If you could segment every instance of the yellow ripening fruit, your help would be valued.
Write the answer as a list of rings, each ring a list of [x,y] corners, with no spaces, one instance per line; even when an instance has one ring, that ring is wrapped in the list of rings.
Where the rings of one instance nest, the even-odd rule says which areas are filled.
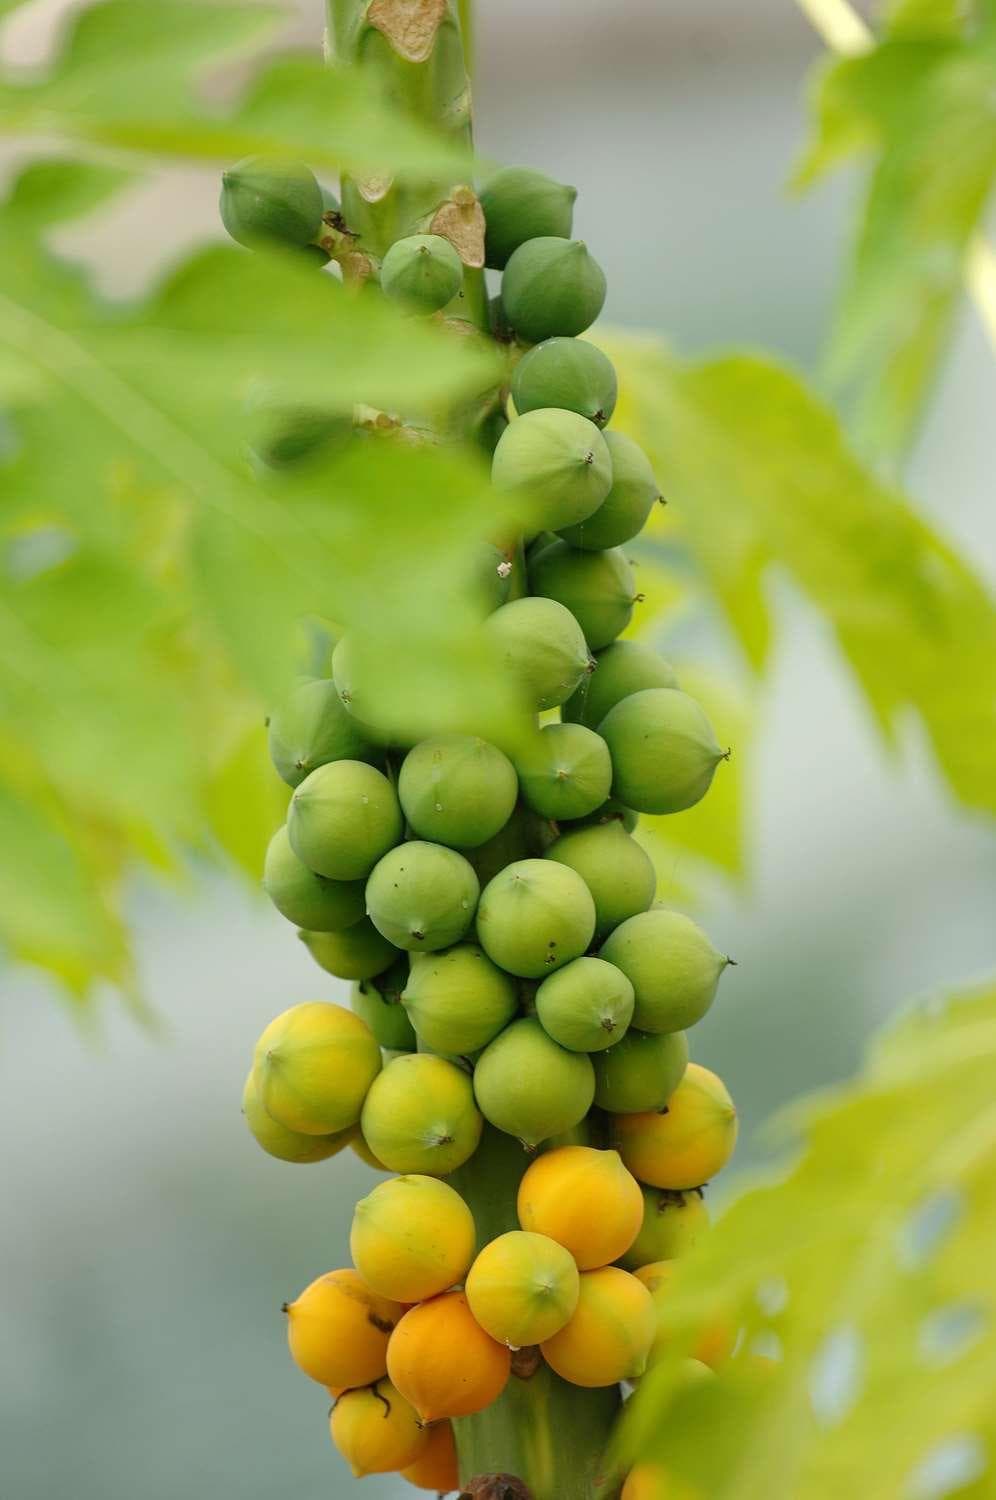
[[[615,1144],[629,1171],[643,1184],[682,1191],[703,1185],[722,1169],[733,1153],[738,1133],[737,1111],[724,1084],[713,1072],[697,1064],[689,1063],[683,1078],[669,1100],[665,1112],[618,1115],[613,1118]]]
[[[256,1046],[253,1068],[259,1102],[272,1118],[290,1130],[307,1135],[327,1135],[356,1125],[369,1087],[382,1068],[380,1047],[366,1023],[350,1011],[325,1001],[297,1004],[276,1017],[265,1029]]]
[[[433,1424],[425,1429],[429,1440],[416,1461],[401,1470],[402,1476],[415,1486],[442,1495],[458,1490],[460,1486],[456,1448],[451,1423],[447,1420]]]
[[[350,1250],[357,1269],[368,1285],[380,1294],[405,1303],[415,1303],[438,1294],[462,1280],[473,1259],[476,1245],[476,1231],[472,1212],[456,1190],[444,1182],[426,1175],[402,1175],[380,1184],[356,1205],[350,1236]]]
[[[608,1266],[581,1274],[578,1305],[573,1316],[560,1332],[540,1345],[547,1363],[563,1378],[580,1386],[591,1388],[611,1385],[625,1379],[634,1379],[643,1373],[654,1337],[656,1324],[652,1297],[646,1287],[631,1274],[616,1267]]]
[[[476,1321],[463,1292],[451,1291],[420,1304],[406,1312],[389,1340],[387,1356],[388,1374],[425,1422],[474,1414],[490,1405],[501,1393],[509,1379],[511,1356],[508,1348],[491,1338]]]
[[[366,1385],[383,1377],[387,1369],[387,1349],[390,1335],[404,1314],[404,1307],[373,1292],[352,1268],[329,1272],[315,1280],[292,1302],[284,1306],[288,1319],[288,1341],[292,1357],[303,1372],[322,1385],[348,1389]]]
[[[570,1251],[581,1271],[606,1265],[622,1256],[637,1236],[643,1220],[643,1200],[639,1186],[616,1151],[604,1151],[584,1146],[563,1146],[537,1157],[524,1174],[518,1191],[517,1208],[520,1225],[526,1230],[549,1236]]]
[[[250,1070],[243,1092],[242,1111],[250,1131],[261,1148],[270,1155],[280,1160],[301,1164],[313,1163],[333,1156],[350,1144],[353,1132],[350,1128],[323,1136],[305,1135],[288,1129],[269,1116],[259,1100],[254,1071]]]
[[[355,1477],[378,1473],[396,1472],[417,1461],[428,1444],[428,1433],[413,1408],[386,1378],[370,1386],[347,1391],[336,1403],[330,1415],[330,1430],[333,1443],[349,1464]]]
[[[579,1275],[573,1257],[562,1245],[542,1234],[511,1230],[492,1241],[479,1253],[467,1277],[465,1291],[473,1316],[492,1337],[514,1349],[543,1342],[564,1327],[576,1308],[579,1292]]]

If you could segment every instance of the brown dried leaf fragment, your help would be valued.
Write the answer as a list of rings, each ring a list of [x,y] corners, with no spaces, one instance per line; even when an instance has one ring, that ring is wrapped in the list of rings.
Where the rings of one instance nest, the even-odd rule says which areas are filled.
[[[447,0],[371,0],[367,13],[367,20],[386,37],[393,49],[403,58],[414,63],[424,63],[431,55],[437,31],[447,11]]]
[[[453,189],[451,197],[438,208],[431,222],[429,232],[446,238],[456,249],[463,263],[469,267],[479,269],[484,266],[485,246],[485,218],[478,199],[471,188],[462,185]]]

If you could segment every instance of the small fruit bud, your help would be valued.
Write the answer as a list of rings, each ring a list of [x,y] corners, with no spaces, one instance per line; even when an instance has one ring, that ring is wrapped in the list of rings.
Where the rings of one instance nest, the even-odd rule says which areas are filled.
[[[245,158],[223,173],[219,208],[223,224],[234,240],[251,248],[267,243],[280,243],[296,247],[308,245],[319,233],[323,210],[322,192],[312,172],[301,163],[276,157],[255,156]]]
[[[381,269],[381,284],[384,294],[425,314],[443,308],[458,292],[462,283],[463,267],[457,251],[449,241],[438,235],[412,235],[396,241],[385,254]]]
[[[486,221],[486,266],[499,270],[504,268],[513,252],[526,241],[539,236],[569,237],[572,228],[573,208],[578,191],[573,187],[561,184],[544,174],[531,169],[510,167],[499,170],[489,181],[479,197]]]

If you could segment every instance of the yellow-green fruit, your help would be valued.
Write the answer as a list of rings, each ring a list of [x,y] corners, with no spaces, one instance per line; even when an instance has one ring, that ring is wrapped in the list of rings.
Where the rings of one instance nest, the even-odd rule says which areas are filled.
[[[638,596],[633,569],[623,552],[618,548],[602,551],[582,551],[561,540],[542,550],[529,570],[529,585],[533,594],[554,599],[570,610],[582,628],[589,649],[596,651],[607,647],[630,623]]]
[[[472,865],[483,889],[506,865],[527,857],[530,853],[532,833],[532,814],[521,804],[516,807],[506,825],[491,839],[477,848],[465,850],[465,856]]]
[[[495,746],[475,736],[448,734],[424,740],[406,755],[399,775],[398,788],[402,809],[414,833],[420,838],[461,849],[476,848],[495,836],[510,818],[515,806],[518,791],[515,771],[509,759]]]
[[[459,255],[449,240],[437,235],[409,235],[394,242],[387,251],[381,267],[381,285],[385,295],[423,312],[431,312],[442,308],[456,296],[462,283],[463,269]]]
[[[255,1049],[254,1070],[259,1100],[268,1115],[290,1130],[308,1135],[325,1136],[357,1124],[367,1091],[382,1067],[380,1049],[365,1022],[344,1008],[323,1001],[297,1004],[277,1017],[263,1032]]]
[[[591,660],[582,630],[570,612],[554,600],[535,597],[524,597],[510,601],[487,618],[485,628],[503,665],[523,695],[530,709],[537,712],[555,707],[572,695],[590,669]]]
[[[312,1163],[329,1158],[350,1144],[352,1132],[349,1128],[324,1136],[308,1135],[289,1130],[267,1114],[259,1100],[254,1073],[250,1071],[243,1091],[242,1110],[251,1133],[264,1151],[280,1160],[302,1164]]]
[[[388,1350],[388,1371],[394,1382],[426,1422],[471,1415],[486,1408],[502,1393],[510,1375],[511,1357],[508,1348],[490,1337],[475,1320],[463,1292],[451,1291],[420,1304],[407,1312],[393,1333]]]
[[[575,871],[551,861],[530,858],[509,865],[489,882],[482,894],[477,913],[477,934],[483,948],[493,961],[508,972],[526,978],[539,978],[585,953],[595,932],[595,912],[593,900],[583,880]]]
[[[365,738],[357,721],[349,715],[331,679],[321,678],[302,683],[292,692],[284,704],[271,715],[268,729],[269,751],[276,770],[283,780],[296,788],[310,773],[321,765],[344,759],[365,761],[374,757],[377,752]]]
[[[634,693],[652,688],[677,688],[677,681],[673,668],[652,648],[638,641],[618,640],[596,654],[596,666],[594,672],[585,678],[578,690],[562,707],[562,719],[597,727],[616,704]]]
[[[382,1183],[356,1205],[350,1236],[350,1251],[360,1276],[378,1293],[402,1303],[415,1303],[440,1293],[462,1280],[474,1257],[476,1245],[475,1223],[469,1207],[453,1188],[435,1178],[422,1175],[406,1175]]]
[[[609,745],[614,767],[613,793],[628,806],[642,812],[662,814],[680,812],[698,803],[709,789],[718,763],[729,755],[720,748],[704,711],[695,700],[675,688],[651,688],[636,692],[618,702],[598,725],[599,732]]]
[[[548,1152],[534,1160],[522,1178],[517,1197],[518,1218],[523,1229],[546,1235],[563,1245],[572,1255],[581,1270],[603,1267],[623,1255],[635,1239],[643,1218],[643,1202],[639,1185],[625,1168],[617,1152],[570,1144]]]
[[[264,888],[279,912],[296,926],[315,931],[337,931],[347,928],[360,920],[365,912],[364,882],[333,881],[313,872],[298,858],[291,846],[286,827],[282,825],[272,837],[266,853],[263,881]]]
[[[667,1112],[619,1115],[614,1118],[614,1140],[625,1164],[640,1182],[657,1187],[684,1190],[702,1186],[719,1172],[733,1154],[739,1128],[734,1104],[722,1081],[708,1069],[690,1062],[684,1076],[668,1103]]]
[[[416,1051],[417,1040],[407,1013],[400,999],[409,975],[408,956],[401,956],[391,967],[379,975],[354,982],[350,998],[351,1007],[369,1026],[380,1046],[385,1050],[401,1052]]]
[[[663,1109],[684,1075],[688,1061],[688,1044],[684,1032],[660,1034],[642,1032],[632,1027],[609,1051],[599,1055],[595,1062],[596,1078],[595,1101],[598,1107],[614,1113],[637,1113]]]
[[[233,239],[251,248],[270,243],[304,246],[314,239],[321,225],[323,206],[321,189],[312,172],[301,162],[275,155],[258,155],[244,158],[223,173],[219,208],[223,224]]]
[[[599,951],[601,956],[621,969],[633,984],[636,998],[633,1025],[646,1032],[674,1032],[692,1027],[706,1014],[714,999],[720,977],[731,960],[717,951],[701,928],[682,913],[656,907],[633,916],[616,927]]]
[[[492,480],[498,490],[523,492],[533,505],[531,516],[535,530],[553,530],[582,521],[599,507],[608,493],[611,483],[611,462],[604,436],[592,422],[576,413],[552,406],[530,411],[512,421],[498,441],[492,460]]]
[[[479,947],[473,944],[460,944],[443,953],[413,956],[410,978],[401,998],[419,1040],[432,1050],[451,1056],[467,1056],[486,1046],[515,1015],[518,1005],[516,986],[511,977],[492,962]]]
[[[574,547],[590,550],[603,550],[620,546],[634,538],[642,529],[655,502],[661,498],[659,488],[648,458],[639,445],[624,433],[610,431],[605,434],[613,465],[613,480],[611,489],[602,504],[587,520],[572,527],[561,529],[561,536]]]
[[[543,1356],[554,1371],[569,1382],[588,1388],[612,1385],[622,1380],[636,1378],[644,1372],[655,1332],[655,1316],[651,1294],[644,1285],[629,1273],[612,1265],[582,1273],[577,1308],[565,1328],[541,1345]]]
[[[361,1127],[357,1126],[353,1130],[349,1145],[354,1154],[367,1166],[373,1170],[385,1173],[389,1170],[374,1154],[369,1147],[362,1133]]]
[[[292,1359],[305,1374],[324,1386],[349,1389],[364,1386],[383,1377],[387,1369],[387,1351],[390,1335],[403,1316],[404,1308],[369,1289],[354,1269],[333,1270],[316,1279],[292,1302],[286,1305],[288,1340]]]
[[[516,365],[512,373],[511,394],[516,412],[520,415],[537,408],[564,408],[585,417],[601,429],[611,418],[617,400],[617,383],[615,370],[607,356],[593,344],[577,338],[555,337],[533,346]],[[607,434],[611,454],[613,450],[612,434]]]
[[[636,1239],[621,1260],[623,1267],[633,1270],[672,1260],[691,1249],[708,1226],[709,1216],[703,1197],[697,1192],[676,1192],[643,1187],[644,1213],[642,1226]],[[647,1282],[652,1293],[656,1288]]]
[[[595,732],[581,725],[553,723],[539,729],[516,755],[515,765],[524,799],[530,807],[544,817],[558,820],[581,817],[593,811],[607,799],[612,779],[612,765],[607,746]]]
[[[580,957],[543,980],[535,996],[536,1013],[546,1032],[563,1047],[573,1051],[592,1053],[615,1047],[628,1027],[633,1009],[633,990],[629,980],[615,967],[598,958]]]
[[[570,1129],[584,1118],[591,1106],[594,1089],[594,1076],[590,1059],[584,1053],[570,1052],[553,1042],[537,1019],[523,1017],[506,1028],[481,1054],[475,1065],[473,1087],[479,1108],[490,1123],[532,1148],[551,1136]]]
[[[396,1472],[418,1460],[428,1443],[428,1431],[421,1423],[415,1410],[400,1394],[389,1380],[385,1378],[366,1388],[348,1390],[336,1401],[330,1416],[330,1430],[333,1443],[349,1464],[355,1477],[379,1473]]]
[[[432,1055],[414,1053],[392,1059],[369,1090],[363,1108],[361,1124],[364,1139],[378,1161],[394,1172],[445,1176],[467,1161],[478,1145],[483,1125],[469,1076],[452,1062]]]
[[[296,789],[290,803],[287,827],[293,850],[308,868],[331,879],[349,881],[365,878],[379,859],[403,837],[403,817],[393,786],[383,774],[365,762],[340,760],[317,767]]]
[[[480,203],[486,219],[486,266],[502,270],[512,253],[523,243],[537,236],[552,235],[566,237],[570,235],[577,188],[559,183],[542,172],[527,168],[505,167],[494,173],[480,193]]]
[[[480,888],[474,869],[460,853],[445,846],[415,839],[390,850],[375,866],[366,884],[367,911],[375,926],[395,947],[410,951],[433,952],[458,942],[472,925]]]
[[[545,1235],[513,1230],[490,1242],[478,1255],[466,1279],[466,1297],[476,1320],[492,1337],[514,1349],[537,1344],[551,1337],[565,1325],[576,1308],[579,1292],[579,1274],[573,1258],[563,1247]]]
[[[583,242],[555,236],[538,236],[527,241],[513,252],[505,268],[501,286],[502,307],[510,324],[522,340],[535,344],[554,336],[572,336],[582,333],[595,321],[603,307],[606,293],[606,277]]]
[[[316,932],[301,930],[298,935],[315,961],[322,969],[338,978],[355,981],[368,979],[378,976],[393,965],[399,957],[398,951],[365,917],[347,929],[337,932]]]
[[[449,1420],[435,1422],[425,1429],[427,1436],[426,1446],[416,1461],[401,1470],[402,1476],[416,1487],[428,1490],[440,1497],[460,1488],[457,1456],[452,1426]]]
[[[596,939],[604,938],[627,919],[649,909],[654,899],[657,883],[656,869],[646,850],[631,837],[621,819],[609,816],[605,822],[592,823],[581,828],[567,828],[545,852],[545,858],[570,867],[583,879],[593,898],[596,915]]]

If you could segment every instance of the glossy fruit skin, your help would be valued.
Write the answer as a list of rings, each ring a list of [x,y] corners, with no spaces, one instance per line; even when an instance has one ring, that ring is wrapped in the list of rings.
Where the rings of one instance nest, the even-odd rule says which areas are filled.
[[[628,978],[612,965],[595,957],[580,957],[544,979],[535,996],[536,1013],[547,1034],[568,1050],[590,1053],[602,1052],[606,1048],[615,1049],[629,1025],[633,1009],[633,990]]]
[[[433,737],[421,742],[406,755],[399,774],[398,789],[402,809],[414,833],[420,838],[463,850],[480,846],[499,832],[514,811],[518,791],[515,771],[509,759],[496,747],[475,736],[451,734]]]
[[[617,400],[617,383],[615,370],[607,356],[593,344],[581,339],[554,337],[536,345],[524,355],[514,368],[511,383],[512,400],[519,415],[538,408],[559,407],[575,412],[591,421],[599,428],[604,428],[611,418]]]
[[[476,1230],[472,1212],[457,1191],[440,1180],[422,1174],[396,1177],[380,1184],[356,1205],[350,1237],[350,1255],[368,1287],[397,1302],[415,1303],[444,1291],[463,1279],[473,1261],[476,1247]]]
[[[417,1461],[428,1443],[428,1431],[422,1426],[414,1409],[385,1377],[370,1387],[348,1390],[337,1399],[330,1415],[330,1432],[334,1445],[350,1465],[354,1476],[358,1478],[369,1474],[394,1472]]]
[[[479,883],[472,867],[460,853],[445,846],[415,839],[391,849],[375,866],[366,884],[366,908],[375,927],[397,948],[415,952],[431,952],[451,946],[462,938],[473,922],[479,895]]]
[[[280,708],[272,714],[268,728],[269,750],[275,769],[288,786],[296,787],[318,766],[337,760],[372,760],[378,754],[363,735],[356,721],[348,714],[331,679],[319,678],[300,683]]]
[[[362,881],[352,882],[333,881],[311,871],[298,857],[291,846],[285,825],[274,833],[267,850],[264,866],[263,887],[278,911],[295,925],[314,931],[340,931],[361,920],[365,912],[364,886]]]
[[[503,269],[514,251],[527,240],[544,235],[567,237],[571,234],[576,188],[559,183],[545,174],[528,168],[509,167],[498,170],[479,194],[486,221],[485,262],[490,269]]]
[[[511,1358],[509,1349],[491,1338],[474,1319],[464,1292],[452,1291],[418,1305],[404,1315],[391,1337],[387,1355],[388,1371],[394,1383],[426,1421],[471,1415],[490,1405],[502,1393],[510,1374]]]
[[[575,1311],[579,1292],[579,1272],[569,1252],[548,1237],[524,1231],[511,1231],[496,1238],[483,1248],[472,1265],[466,1281],[465,1293],[475,1318],[491,1337],[513,1349],[535,1345],[559,1332]]]
[[[291,246],[304,246],[314,239],[320,228],[323,210],[321,189],[313,174],[302,163],[277,157],[251,156],[243,159],[223,173],[219,207],[223,225],[234,240],[250,248],[274,242]]]
[[[596,1105],[612,1113],[638,1113],[663,1109],[684,1075],[688,1061],[688,1044],[684,1033],[658,1034],[646,1033],[632,1027],[619,1042],[596,1060]]]
[[[358,1122],[365,1095],[381,1069],[380,1049],[365,1022],[342,1007],[324,1002],[309,1002],[292,1007],[270,1022],[257,1042],[253,1065],[259,1102],[267,1113],[286,1128],[305,1135],[324,1136],[347,1129]]]
[[[470,1158],[478,1144],[484,1122],[475,1104],[470,1078],[456,1064],[432,1055],[415,1053],[395,1058],[386,1066],[366,1096],[360,1123],[365,1141],[375,1157],[393,1172],[446,1176]]]
[[[511,256],[505,269],[501,290],[502,304],[506,317],[520,339],[535,344],[555,336],[573,336],[583,333],[597,318],[604,304],[606,292],[606,276],[583,242],[559,237],[542,236],[526,241]]]
[[[529,583],[533,593],[556,600],[570,610],[580,624],[590,651],[597,651],[608,646],[630,624],[637,599],[636,580],[630,563],[619,549],[585,553],[560,540],[541,552],[529,570]]]
[[[401,1306],[372,1292],[353,1269],[342,1269],[320,1276],[286,1307],[289,1350],[295,1362],[303,1372],[322,1385],[347,1389],[367,1385],[386,1375],[388,1339],[405,1312]]]
[[[709,1215],[703,1198],[699,1193],[675,1192],[643,1187],[644,1209],[643,1223],[635,1241],[619,1262],[627,1269],[653,1268],[657,1263],[669,1262],[690,1250],[709,1226]],[[656,1290],[651,1276],[641,1276],[651,1291]]]
[[[297,934],[317,964],[327,972],[338,978],[355,981],[375,978],[386,971],[396,962],[399,955],[398,951],[365,917],[348,928],[338,932],[317,932],[301,929]]]
[[[611,1265],[582,1273],[578,1305],[572,1318],[560,1332],[540,1346],[548,1364],[564,1379],[586,1388],[596,1388],[639,1376],[645,1369],[655,1331],[655,1322],[652,1297],[646,1287],[627,1272]]]
[[[552,1040],[537,1019],[524,1017],[512,1023],[492,1041],[476,1061],[473,1084],[478,1107],[491,1124],[522,1141],[527,1148],[533,1148],[551,1136],[570,1129],[584,1118],[593,1102],[594,1076],[590,1060],[585,1054],[567,1051]]]
[[[438,1495],[444,1495],[460,1488],[457,1456],[452,1427],[449,1421],[440,1421],[430,1425],[426,1430],[427,1436],[426,1446],[414,1463],[406,1466],[400,1471],[403,1477],[416,1487],[428,1490]]]
[[[402,1000],[419,1039],[431,1049],[450,1056],[467,1056],[486,1046],[514,1016],[519,1005],[514,979],[494,964],[477,944],[464,943],[438,954],[415,957]]]
[[[725,756],[699,703],[680,690],[661,688],[638,691],[616,704],[601,722],[598,729],[609,745],[615,771],[613,791],[625,804],[643,813],[676,813],[695,805],[707,792],[718,764]]]
[[[717,1174],[732,1156],[739,1130],[734,1104],[721,1080],[709,1070],[690,1062],[683,1079],[670,1098],[666,1114],[652,1113],[615,1115],[613,1123],[614,1141],[624,1162],[636,1178],[646,1185],[677,1190],[699,1188]]]
[[[401,999],[409,974],[409,964],[406,956],[400,954],[398,960],[380,975],[354,982],[350,997],[351,1009],[368,1024],[381,1048],[393,1051],[415,1051],[417,1042],[415,1033]]]
[[[381,772],[361,761],[341,760],[317,767],[298,785],[291,799],[287,825],[292,849],[308,868],[331,879],[348,881],[366,878],[378,860],[400,841],[403,833],[402,813],[393,786]]]
[[[492,483],[501,491],[522,492],[529,504],[529,518],[538,530],[552,530],[584,520],[602,504],[611,487],[611,460],[605,438],[594,423],[572,411],[550,407],[531,410],[513,420],[501,435],[492,457]]]
[[[596,728],[616,704],[635,692],[650,688],[677,688],[677,680],[672,666],[650,647],[638,641],[617,640],[596,654],[596,668],[584,681],[575,694],[563,705],[562,718]]]
[[[619,819],[577,828],[568,825],[543,857],[574,869],[586,883],[593,898],[596,914],[596,939],[603,938],[630,917],[650,909],[656,892],[657,876],[653,863],[645,849],[632,838]]]
[[[526,978],[540,978],[585,953],[593,937],[595,925],[594,903],[581,877],[567,867],[543,860],[527,859],[508,865],[484,888],[477,912],[477,938],[492,961],[508,972]]]
[[[309,1135],[289,1130],[267,1114],[259,1100],[254,1073],[250,1070],[243,1092],[242,1111],[253,1137],[266,1153],[280,1160],[300,1164],[308,1164],[330,1158],[350,1144],[353,1131],[349,1128],[323,1136]]]
[[[554,600],[526,597],[511,601],[488,617],[484,628],[497,649],[500,661],[518,685],[530,709],[537,712],[558,706],[573,694],[590,669],[590,657],[582,630],[570,612]]]
[[[599,508],[585,521],[561,530],[560,535],[573,546],[586,550],[603,550],[617,547],[630,541],[641,532],[655,503],[661,499],[659,488],[648,458],[641,448],[624,433],[609,431],[605,435],[613,466],[613,480],[611,489]]]
[[[381,287],[386,296],[406,304],[423,313],[433,312],[445,306],[460,291],[464,271],[459,255],[449,240],[437,235],[418,234],[396,240],[387,251],[381,266]]]
[[[523,1229],[550,1236],[570,1252],[581,1270],[596,1269],[618,1259],[629,1248],[639,1231],[643,1216],[643,1202],[639,1187],[615,1151],[601,1151],[591,1147],[575,1145],[554,1148],[535,1159],[524,1174],[517,1195],[517,1215]]]
[[[721,976],[730,960],[716,950],[703,930],[684,914],[655,906],[620,923],[602,946],[599,955],[620,968],[632,982],[636,997],[633,1024],[640,1030],[660,1033],[682,1031],[694,1026],[712,1006]]]
[[[556,820],[580,817],[592,812],[606,800],[611,785],[613,770],[607,746],[595,732],[580,725],[555,723],[543,726],[516,755],[515,763],[523,798],[532,809],[544,817]]]

